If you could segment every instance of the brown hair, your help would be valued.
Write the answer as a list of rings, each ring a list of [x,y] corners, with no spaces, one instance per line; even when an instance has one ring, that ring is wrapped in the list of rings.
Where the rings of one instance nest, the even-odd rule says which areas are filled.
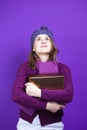
[[[38,58],[39,60],[39,58],[33,50],[33,46],[32,48],[28,58],[28,65],[33,69],[37,68],[36,67],[36,62]],[[48,61],[57,61],[57,60],[56,56],[58,52],[59,53],[58,49],[54,46],[53,41],[50,39],[52,46],[52,48],[50,52]]]

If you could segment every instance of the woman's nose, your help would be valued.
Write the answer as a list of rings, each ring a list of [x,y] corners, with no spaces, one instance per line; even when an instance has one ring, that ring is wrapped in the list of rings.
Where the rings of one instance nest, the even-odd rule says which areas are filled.
[[[43,39],[41,40],[43,45],[44,44],[47,42]]]

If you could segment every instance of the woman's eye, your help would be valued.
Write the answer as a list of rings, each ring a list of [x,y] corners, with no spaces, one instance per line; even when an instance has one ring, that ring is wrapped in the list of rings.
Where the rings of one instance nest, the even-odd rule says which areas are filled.
[[[46,40],[50,40],[47,36],[46,39]]]
[[[37,38],[37,41],[41,40],[39,39],[41,38]]]
[[[44,40],[38,37],[36,40],[38,41],[42,40]],[[45,38],[43,39],[45,40],[49,40],[51,39],[47,37]]]

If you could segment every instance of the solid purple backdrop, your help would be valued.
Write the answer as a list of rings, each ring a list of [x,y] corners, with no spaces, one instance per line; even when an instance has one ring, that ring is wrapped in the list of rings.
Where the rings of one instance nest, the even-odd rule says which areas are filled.
[[[35,29],[40,27],[41,25],[45,25],[54,33],[55,43],[59,50],[60,50],[60,54],[58,55],[58,59],[63,63],[67,64],[70,68],[71,69],[74,88],[74,97],[72,102],[66,105],[66,107],[64,110],[65,114],[64,115],[63,120],[65,124],[65,130],[86,130],[87,128],[87,103],[86,98],[87,92],[87,59],[86,54],[87,50],[86,46],[87,40],[87,4],[86,0],[65,1],[57,0],[52,0],[50,3],[50,0],[42,0],[44,1],[36,0],[27,0],[14,2],[14,0],[12,1],[4,0],[2,1],[0,0],[0,129],[3,130],[16,130],[16,124],[18,120],[19,113],[17,104],[15,104],[12,100],[12,89],[14,81],[16,77],[16,73],[19,66],[22,62],[27,60],[30,49],[30,38],[31,34]]]

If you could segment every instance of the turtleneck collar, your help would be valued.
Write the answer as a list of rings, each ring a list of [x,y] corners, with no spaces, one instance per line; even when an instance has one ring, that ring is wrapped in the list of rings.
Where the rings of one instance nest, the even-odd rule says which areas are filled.
[[[54,74],[59,72],[58,65],[58,63],[53,61],[50,61],[42,62],[38,60],[36,64],[37,65],[38,73],[41,74],[50,74],[48,73]]]

